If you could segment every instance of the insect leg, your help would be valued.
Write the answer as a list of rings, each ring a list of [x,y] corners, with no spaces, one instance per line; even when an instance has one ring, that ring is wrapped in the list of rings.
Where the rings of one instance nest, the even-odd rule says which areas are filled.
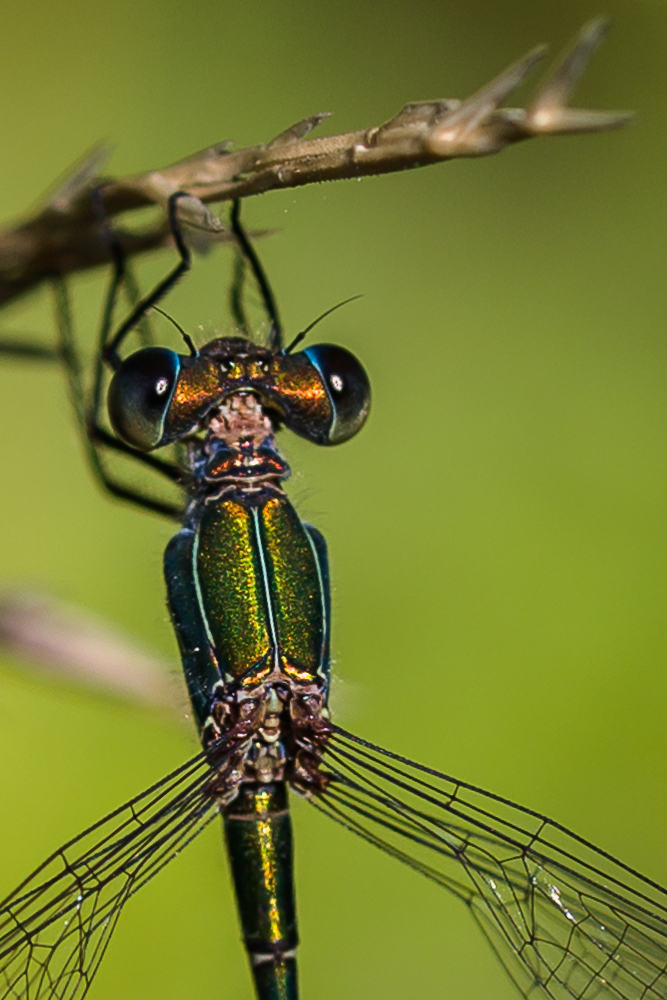
[[[17,339],[2,339],[0,342],[0,356],[4,356],[21,360],[44,362],[54,362],[59,363],[61,360],[58,350],[48,345],[25,343],[21,340]]]
[[[110,284],[106,296],[100,325],[93,377],[93,384],[90,399],[84,406],[86,423],[85,431],[92,441],[132,457],[143,464],[161,473],[171,480],[176,481],[181,477],[182,471],[178,465],[136,451],[103,427],[100,420],[103,403],[104,367],[104,353],[112,324],[119,291],[124,287],[134,311],[140,298],[137,284],[131,271],[128,267],[125,253],[121,244],[108,222],[100,196],[97,188],[94,193],[96,200],[96,206],[106,233],[113,261],[113,270]],[[141,323],[141,339],[145,346],[152,341],[147,318],[145,314],[137,324]],[[71,318],[64,328],[71,330]]]
[[[81,358],[74,334],[69,297],[65,281],[61,277],[53,281],[55,295],[60,347],[59,353],[67,375],[69,393],[78,427],[85,446],[87,455],[92,472],[102,488],[116,497],[144,508],[174,518],[180,517],[181,509],[176,505],[163,502],[140,492],[117,481],[106,469],[99,448],[105,446],[129,455],[145,465],[165,475],[173,481],[181,474],[178,467],[135,451],[98,425],[94,419],[91,407],[87,406]],[[116,295],[119,282],[119,277],[114,272],[110,292]]]
[[[169,198],[168,208],[169,224],[176,248],[181,260],[163,280],[145,297],[139,302],[108,343],[104,344],[102,360],[108,363],[115,371],[121,363],[119,349],[127,336],[137,325],[141,319],[153,306],[158,304],[178,281],[191,268],[191,253],[183,238],[177,214],[178,200],[189,196],[186,192],[178,191]]]
[[[246,313],[243,300],[243,296],[245,280],[246,260],[240,250],[235,257],[233,280],[230,290],[229,301],[230,310],[236,325],[240,333],[246,337],[250,337],[250,327]]]
[[[277,304],[264,269],[250,241],[240,220],[241,204],[240,198],[233,201],[230,219],[232,230],[238,242],[242,255],[248,263],[258,285],[266,313],[270,323],[269,348],[274,351],[282,350],[283,339],[282,326],[279,316]]]

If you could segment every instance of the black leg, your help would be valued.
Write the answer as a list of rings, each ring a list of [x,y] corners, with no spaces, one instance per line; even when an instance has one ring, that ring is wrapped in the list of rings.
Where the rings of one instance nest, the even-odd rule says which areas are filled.
[[[2,339],[0,342],[0,356],[21,360],[25,360],[43,362],[54,362],[59,363],[61,359],[59,351],[55,348],[46,345],[25,343],[21,340],[17,339]]]
[[[113,272],[105,299],[100,326],[93,378],[93,384],[90,402],[86,409],[86,434],[90,442],[127,455],[149,468],[153,469],[174,482],[184,479],[184,470],[177,464],[165,461],[152,455],[137,452],[103,427],[101,421],[105,365],[104,358],[120,288],[124,287],[132,309],[131,315],[135,316],[140,298],[138,286],[128,265],[124,251],[106,216],[99,187],[94,193],[95,208],[108,239],[113,261]],[[152,341],[145,313],[140,321],[145,324],[142,339],[145,344]]]
[[[97,443],[119,453],[132,458],[150,469],[158,472],[172,482],[185,482],[188,478],[188,473],[177,464],[163,460],[151,454],[139,452],[111,433],[103,427],[96,426],[93,430],[92,438]]]
[[[102,488],[114,496],[140,507],[179,520],[183,512],[179,506],[161,501],[119,482],[109,474],[98,447],[107,447],[126,454],[144,465],[165,475],[173,482],[182,476],[180,468],[149,455],[136,452],[104,429],[91,424],[86,403],[82,363],[74,335],[69,298],[64,279],[55,279],[54,285],[60,345],[60,355],[66,371],[70,398],[92,472]]]
[[[91,190],[91,199],[94,213],[101,227],[103,237],[110,251],[114,267],[114,275],[119,285],[123,285],[130,309],[134,308],[140,300],[140,291],[133,272],[128,263],[127,256],[116,231],[112,226],[106,212],[103,197],[104,183],[100,183]],[[149,317],[143,316],[137,327],[142,346],[150,346],[153,342],[150,328]],[[106,329],[105,342],[111,327],[111,315],[102,324],[102,330]],[[107,300],[112,310],[115,303],[115,296],[110,295]]]
[[[93,207],[110,250],[113,264],[111,279],[105,298],[99,330],[88,419],[89,432],[99,424],[100,409],[102,404],[102,389],[104,382],[104,353],[113,321],[114,313],[120,289],[124,285],[127,273],[125,253],[108,219],[102,196],[102,188],[98,186],[92,192]]]
[[[246,337],[249,338],[251,334],[250,328],[245,309],[243,299],[244,286],[245,282],[246,262],[245,258],[240,251],[236,255],[234,265],[233,281],[230,289],[229,304],[231,312],[238,330]]]
[[[78,428],[85,442],[88,443],[84,381],[81,360],[75,339],[73,329],[69,295],[64,278],[56,278],[53,283],[55,297],[56,315],[59,338],[59,349],[60,357],[66,373],[69,396],[73,407]]]
[[[260,291],[265,310],[271,326],[268,345],[271,350],[277,351],[282,350],[283,344],[282,326],[280,320],[276,302],[266,274],[260,261],[240,221],[241,201],[238,199],[233,202],[230,219],[232,230],[238,242],[241,252],[248,263],[254,276]]]
[[[181,259],[178,264],[150,295],[140,302],[136,281],[127,267],[122,246],[107,221],[101,196],[98,188],[93,194],[93,201],[102,225],[106,230],[113,262],[113,270],[103,309],[90,393],[86,391],[86,382],[80,351],[75,337],[67,285],[61,277],[53,280],[59,341],[56,348],[38,344],[26,344],[16,339],[0,340],[0,355],[28,360],[59,362],[65,369],[69,394],[78,427],[92,472],[102,488],[112,495],[142,508],[180,520],[183,509],[177,504],[165,502],[124,484],[111,475],[105,465],[104,454],[106,450],[122,454],[175,483],[187,480],[187,470],[176,463],[136,451],[104,427],[101,418],[103,399],[105,361],[115,368],[120,361],[118,350],[129,333],[138,326],[142,342],[151,342],[146,313],[162,298],[190,266],[190,253],[183,240],[177,220],[177,200],[185,195],[181,192],[176,193],[169,201],[169,216],[175,243]],[[124,289],[132,308],[129,316],[109,342],[109,335],[118,298]]]
[[[103,360],[110,364],[113,369],[117,369],[121,362],[119,349],[127,336],[136,326],[144,315],[155,305],[160,302],[177,282],[191,268],[191,254],[183,238],[177,216],[177,210],[178,200],[188,196],[186,192],[178,191],[170,197],[168,206],[169,222],[175,244],[180,256],[180,261],[173,269],[156,287],[152,292],[140,301],[112,338],[105,346],[103,350]]]
[[[134,272],[127,259],[125,258],[123,275],[124,279],[123,283],[126,295],[127,303],[130,309],[134,309],[141,298],[138,282],[136,280]],[[155,342],[151,326],[149,315],[144,315],[137,326],[137,332],[141,346],[152,346]]]

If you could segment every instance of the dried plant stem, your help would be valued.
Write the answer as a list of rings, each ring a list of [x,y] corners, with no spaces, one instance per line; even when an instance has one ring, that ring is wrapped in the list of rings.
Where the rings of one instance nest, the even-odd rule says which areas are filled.
[[[328,180],[356,178],[413,168],[457,158],[491,155],[514,143],[536,136],[594,132],[622,127],[632,115],[627,112],[596,111],[567,108],[568,99],[607,27],[602,19],[588,23],[526,109],[500,108],[501,103],[527,76],[546,52],[543,46],[534,49],[467,100],[440,100],[406,105],[396,116],[381,126],[318,139],[306,138],[329,115],[319,114],[303,120],[264,145],[231,151],[229,142],[215,145],[166,168],[106,182],[101,192],[108,216],[154,204],[164,208],[170,195],[182,189],[192,196],[178,203],[182,220],[218,239],[228,238],[206,204]],[[109,260],[109,247],[92,207],[90,195],[107,153],[99,147],[79,166],[39,213],[26,221],[0,232],[0,303],[10,302],[56,274],[64,275],[96,266]],[[169,244],[167,227],[163,221],[138,233],[120,230],[120,238],[130,256]]]

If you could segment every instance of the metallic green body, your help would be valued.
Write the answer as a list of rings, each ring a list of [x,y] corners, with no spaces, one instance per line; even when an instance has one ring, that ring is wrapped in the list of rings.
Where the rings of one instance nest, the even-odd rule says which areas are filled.
[[[221,679],[218,662],[208,641],[197,587],[192,573],[193,551],[195,535],[191,528],[183,528],[168,544],[164,558],[164,573],[167,586],[170,612],[180,651],[184,676],[198,729],[202,729],[209,711],[212,689]]]
[[[336,445],[355,435],[368,417],[371,387],[361,364],[345,348],[320,343],[295,351],[314,323],[284,346],[279,318],[265,275],[239,221],[240,202],[234,202],[231,220],[242,263],[232,293],[234,319],[243,334],[247,327],[242,289],[243,268],[248,264],[264,300],[271,326],[266,347],[241,336],[219,337],[198,348],[179,324],[189,355],[151,344],[123,358],[120,348],[126,337],[190,266],[190,254],[179,225],[177,205],[185,193],[177,190],[169,199],[169,222],[181,262],[136,309],[112,337],[106,327],[99,359],[114,369],[108,393],[109,418],[118,440],[102,429],[90,446],[104,443],[135,455],[183,487],[187,495],[183,528],[165,550],[165,572],[171,617],[178,638],[189,695],[210,768],[204,793],[221,808],[243,934],[251,961],[258,1000],[297,1000],[296,931],[291,831],[286,784],[307,796],[326,787],[326,777],[319,773],[321,751],[330,731],[327,713],[330,601],[326,544],[320,534],[299,520],[282,487],[291,471],[276,447],[275,432],[283,426],[317,445]],[[96,469],[113,492],[153,510],[181,514],[179,509],[110,481],[96,459]],[[124,277],[120,248],[105,317],[110,321],[116,292]],[[157,461],[138,454],[181,443],[171,458]],[[92,412],[97,421],[101,366],[94,383]]]
[[[249,954],[257,993],[263,1000],[290,1000],[297,995],[297,975],[295,951],[298,941],[294,892],[292,835],[285,782],[243,787],[239,795],[224,811],[224,826],[244,941]]]
[[[179,643],[191,701],[200,729],[204,727],[214,700],[227,692],[251,693],[268,680],[297,687],[317,682],[327,689],[329,664],[329,584],[325,542],[319,532],[301,522],[282,489],[274,486],[255,490],[234,489],[201,505],[184,529],[170,543],[164,557],[171,613]],[[227,846],[240,920],[259,1000],[298,1000],[295,951],[297,940],[291,825],[285,781],[248,779],[241,784],[237,796],[222,808]]]
[[[326,640],[326,615],[320,569],[313,543],[286,496],[281,493],[272,493],[250,500],[240,492],[205,508],[196,532],[194,567],[211,644],[218,656],[224,679],[239,679],[245,688],[264,682],[275,669],[295,680],[312,683],[322,671]]]

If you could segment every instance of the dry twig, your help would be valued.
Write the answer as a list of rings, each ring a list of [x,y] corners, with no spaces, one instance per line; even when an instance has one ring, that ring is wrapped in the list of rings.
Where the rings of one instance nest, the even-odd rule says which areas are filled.
[[[192,197],[178,203],[183,220],[214,235],[223,229],[205,204],[328,180],[353,178],[402,170],[462,157],[476,157],[496,153],[512,144],[535,136],[594,132],[622,127],[632,113],[567,108],[567,101],[606,30],[606,22],[597,19],[583,27],[573,46],[525,109],[499,107],[502,102],[531,72],[547,50],[543,45],[531,51],[466,101],[442,100],[409,104],[390,120],[378,127],[318,139],[306,138],[329,114],[318,114],[303,120],[264,145],[230,152],[230,143],[220,143],[167,168],[111,181],[102,190],[108,216],[153,204],[164,207],[171,193],[185,189]],[[97,148],[49,200],[49,204],[33,217],[0,233],[0,303],[12,301],[55,274],[65,275],[109,261],[109,247],[92,210],[90,192],[105,158],[105,151]],[[164,221],[139,233],[123,231],[119,234],[128,254],[137,254],[169,243]]]

